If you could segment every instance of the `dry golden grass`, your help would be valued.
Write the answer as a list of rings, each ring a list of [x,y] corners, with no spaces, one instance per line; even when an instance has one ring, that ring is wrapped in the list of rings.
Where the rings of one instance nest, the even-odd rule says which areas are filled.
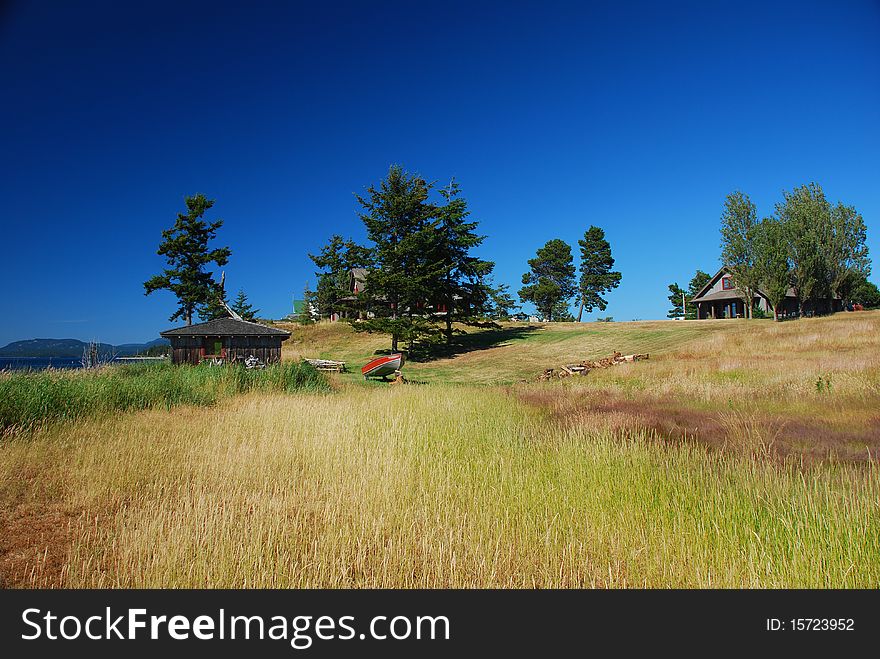
[[[670,330],[689,333],[647,362],[619,366],[568,381],[507,386],[360,386],[355,380],[331,394],[253,393],[222,401],[217,407],[145,411],[60,425],[0,444],[0,571],[7,585],[89,587],[873,587],[880,585],[880,467],[859,455],[803,463],[767,421],[775,415],[842,431],[853,418],[863,425],[876,416],[878,389],[877,345],[880,314],[850,314],[783,324],[729,322],[715,339],[712,324],[668,323]],[[594,345],[585,338],[567,336],[535,350],[534,362],[558,360],[562,349]],[[724,436],[717,445],[707,436],[673,435],[692,421]],[[764,358],[753,357],[751,347],[759,345]]]

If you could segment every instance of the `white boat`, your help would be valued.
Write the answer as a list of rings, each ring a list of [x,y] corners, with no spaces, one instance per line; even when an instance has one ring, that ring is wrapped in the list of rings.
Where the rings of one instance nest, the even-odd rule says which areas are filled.
[[[364,366],[361,370],[365,379],[371,377],[385,377],[392,374],[396,371],[400,370],[405,360],[402,354],[393,354],[374,359]]]

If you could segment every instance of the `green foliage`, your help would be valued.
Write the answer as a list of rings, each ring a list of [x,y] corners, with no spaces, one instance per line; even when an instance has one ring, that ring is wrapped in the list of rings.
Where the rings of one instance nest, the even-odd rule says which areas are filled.
[[[487,282],[495,264],[472,255],[471,251],[483,243],[484,237],[476,233],[477,222],[468,220],[469,212],[456,181],[439,191],[442,202],[436,205],[429,198],[433,185],[395,165],[378,187],[372,185],[364,196],[356,196],[362,208],[360,215],[372,245],[370,249],[347,246],[342,250],[337,246],[335,254],[351,254],[370,262],[363,290],[358,296],[358,319],[353,318],[355,330],[391,334],[391,351],[397,351],[400,340],[407,342],[411,351],[416,343],[433,344],[443,336],[448,344],[454,334],[453,323],[484,327],[486,318],[492,311],[493,290]],[[356,259],[349,258],[345,265],[351,266]]]
[[[791,283],[792,276],[789,263],[788,248],[785,228],[781,221],[775,218],[764,218],[755,229],[753,242],[754,246],[755,268],[760,278],[762,290],[765,294],[774,310],[774,317],[778,320],[778,311],[784,302]]]
[[[880,308],[880,289],[872,282],[868,281],[866,276],[858,278],[849,296],[854,304],[860,304],[866,308]]]
[[[870,262],[866,243],[867,237],[867,228],[862,217],[853,206],[847,206],[839,202],[831,210],[830,219],[831,239],[826,252],[829,263],[830,288],[835,295],[846,301],[851,299],[852,290],[870,274]]]
[[[329,386],[323,376],[307,363],[281,363],[259,370],[248,370],[238,365],[218,366],[176,366],[166,362],[105,367],[97,370],[64,372],[48,371],[8,374],[0,379],[0,434],[16,430],[28,431],[49,422],[66,421],[123,411],[182,405],[210,405],[225,397],[254,390],[279,391],[327,391]]]
[[[145,294],[149,295],[158,290],[169,290],[177,296],[178,308],[168,320],[172,321],[182,318],[188,325],[192,324],[193,313],[199,306],[211,304],[212,299],[220,292],[219,287],[205,267],[212,263],[222,266],[228,262],[231,251],[228,247],[209,249],[209,242],[215,238],[217,230],[224,224],[222,220],[207,222],[203,220],[204,215],[214,204],[214,200],[208,200],[202,193],[185,198],[187,213],[179,213],[173,227],[162,232],[163,240],[156,253],[167,258],[168,266],[161,275],[156,275],[144,283]]]
[[[742,291],[747,302],[745,306],[747,317],[750,317],[751,302],[760,283],[754,261],[753,236],[757,222],[757,214],[755,205],[746,194],[736,191],[726,197],[721,219],[722,260],[731,273],[734,283]]]
[[[819,184],[812,183],[807,186],[798,187],[791,192],[784,192],[784,200],[776,205],[776,214],[785,229],[788,257],[791,267],[792,282],[800,303],[807,302],[815,309],[820,299],[829,297],[831,293],[831,286],[826,249],[831,240],[830,221],[830,206]]]
[[[615,322],[614,321],[613,316],[608,316],[604,317],[600,317],[596,318],[596,322],[607,323]]]
[[[775,216],[758,222],[754,204],[741,191],[728,195],[722,216],[722,258],[746,299],[751,299],[759,287],[767,296],[775,310],[783,302],[789,287],[793,287],[802,311],[805,303],[811,313],[829,311],[828,301],[835,297],[847,301],[862,278],[871,273],[866,240],[866,224],[855,208],[839,202],[834,207],[829,203],[820,185],[811,183],[783,193],[783,202],[777,203]]]
[[[301,309],[297,310],[296,306],[296,301],[294,301],[294,312],[296,315],[296,320],[302,325],[312,325],[315,321],[312,315],[312,306],[316,297],[314,293],[310,289],[307,284],[304,289],[304,294]]]
[[[501,284],[496,287],[491,288],[490,299],[491,297],[491,310],[488,316],[495,320],[509,320],[511,316],[519,307],[510,293],[509,285]]]
[[[668,297],[672,307],[667,314],[667,317],[673,319],[685,317],[685,311],[683,307],[683,299],[685,295],[685,292],[676,282],[667,286],[670,293]]]
[[[612,271],[614,264],[610,246],[602,229],[592,225],[585,233],[583,238],[578,241],[581,251],[579,291],[581,302],[577,322],[581,321],[583,312],[591,313],[595,308],[604,311],[608,305],[602,294],[617,287],[621,280],[621,272]]]
[[[460,196],[460,186],[453,179],[447,188],[439,190],[443,203],[435,207],[436,225],[429,258],[439,269],[439,275],[432,291],[430,300],[445,307],[445,335],[447,343],[451,342],[453,334],[453,323],[479,326],[492,309],[493,289],[486,282],[494,267],[494,263],[476,257],[470,252],[482,244],[486,236],[476,234],[477,222],[467,220],[470,214],[465,199]]]
[[[334,314],[347,311],[356,313],[359,309],[356,301],[347,300],[353,295],[349,290],[350,273],[353,268],[367,268],[371,261],[370,250],[357,244],[351,239],[345,239],[335,233],[317,255],[308,256],[320,270],[317,274],[317,289],[307,302],[311,302],[316,309],[319,317],[327,318]]]
[[[249,303],[248,298],[243,289],[240,289],[230,308],[244,320],[253,322],[260,309],[256,309]]]
[[[365,196],[358,195],[357,199],[363,209],[359,216],[366,227],[368,239],[373,243],[371,269],[367,274],[362,298],[373,316],[355,324],[355,330],[390,334],[392,341],[391,350],[395,352],[401,339],[413,342],[431,325],[422,318],[437,281],[442,273],[442,266],[427,258],[434,246],[434,207],[427,201],[432,186],[419,176],[405,172],[402,167],[394,165],[378,187],[370,185]]]
[[[711,279],[710,274],[698,269],[690,281],[686,297],[688,302],[696,297],[696,296]],[[695,305],[687,304],[685,311],[685,319],[697,319],[697,310]]]
[[[689,283],[687,291],[683,289],[676,283],[668,285],[669,294],[668,299],[672,306],[666,316],[673,319],[678,318],[693,319],[697,319],[697,311],[696,306],[690,303],[702,289],[711,280],[711,275],[701,270],[697,270]]]
[[[197,310],[199,318],[203,321],[208,321],[220,318],[226,318],[230,316],[224,304],[229,303],[224,289],[219,286],[215,286],[207,300],[204,304],[198,305]]]
[[[525,302],[532,302],[542,316],[550,321],[556,320],[559,315],[577,291],[575,280],[575,269],[570,245],[559,239],[552,239],[537,251],[536,257],[528,261],[531,270],[522,276],[523,287],[519,291],[520,298]]]

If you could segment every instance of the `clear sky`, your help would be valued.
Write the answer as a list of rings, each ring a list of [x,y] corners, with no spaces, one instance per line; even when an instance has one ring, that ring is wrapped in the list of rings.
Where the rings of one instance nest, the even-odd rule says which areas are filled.
[[[216,200],[214,217],[226,220],[219,239],[233,250],[226,272],[230,292],[242,287],[265,316],[282,317],[314,275],[307,253],[318,250],[332,232],[363,239],[354,194],[382,178],[392,162],[442,183],[455,176],[487,238],[481,254],[497,263],[497,280],[518,289],[527,261],[544,242],[557,236],[573,244],[591,223],[605,229],[623,279],[604,314],[619,320],[665,318],[669,282],[685,284],[696,269],[718,268],[720,211],[725,194],[739,188],[751,195],[762,215],[770,214],[783,189],[817,180],[831,199],[854,204],[867,220],[871,255],[880,259],[880,5],[876,2],[701,2],[384,2],[166,3],[4,3],[0,15],[0,230],[3,313],[0,343],[35,337],[95,339],[115,343],[151,340],[170,325],[174,297],[165,291],[144,297],[142,283],[164,266],[155,249],[189,194],[201,192]]]

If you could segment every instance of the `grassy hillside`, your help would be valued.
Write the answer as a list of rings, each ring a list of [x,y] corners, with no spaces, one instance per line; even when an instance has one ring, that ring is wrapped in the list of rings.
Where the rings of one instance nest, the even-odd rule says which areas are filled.
[[[616,350],[625,354],[650,353],[659,357],[693,340],[729,331],[733,326],[723,321],[689,322],[661,321],[656,322],[604,323],[557,323],[547,324],[505,323],[500,330],[467,330],[468,334],[457,338],[448,355],[424,363],[410,362],[405,367],[406,376],[414,381],[430,383],[487,384],[508,384],[537,377],[544,369],[564,363],[607,356]],[[360,367],[376,356],[377,351],[387,350],[390,345],[389,337],[355,332],[348,323],[322,323],[310,326],[290,325],[284,327],[292,332],[292,336],[283,346],[284,359],[323,358],[346,361],[350,370],[359,375]]]
[[[880,587],[880,313],[860,313],[782,323],[747,321],[566,325],[490,340],[487,348],[405,368],[410,377],[430,385],[364,385],[354,376],[338,378],[335,392],[309,394],[256,391],[219,400],[215,406],[153,409],[58,424],[0,442],[0,578],[7,586],[378,587]],[[299,328],[284,349],[286,359],[303,355],[342,358],[356,366],[385,340],[351,333],[344,325]],[[606,354],[612,350],[652,353],[650,361],[621,365],[563,381],[533,382],[544,367]]]

